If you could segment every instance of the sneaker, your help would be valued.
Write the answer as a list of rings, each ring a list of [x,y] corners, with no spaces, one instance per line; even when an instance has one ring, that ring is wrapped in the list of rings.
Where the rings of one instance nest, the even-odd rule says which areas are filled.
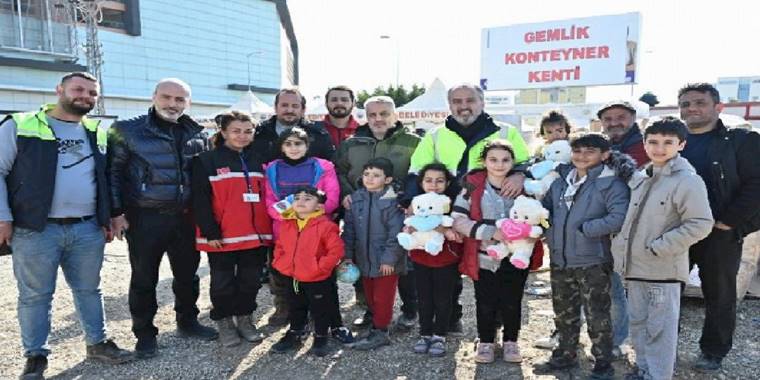
[[[365,351],[372,350],[376,349],[382,346],[389,345],[390,343],[390,339],[387,331],[376,329],[372,329],[369,335],[355,343],[353,346],[354,349]]]
[[[48,365],[47,357],[40,355],[36,356],[28,357],[23,371],[19,378],[22,380],[43,380],[44,378],[43,374],[46,369]]]
[[[351,330],[346,327],[342,326],[334,329],[331,329],[330,334],[334,339],[345,345],[350,345],[356,342]]]
[[[330,351],[329,352],[328,337],[326,336],[314,336],[312,347],[309,349],[308,353],[315,356],[320,357],[324,357],[328,355]]]
[[[557,330],[553,330],[551,335],[548,337],[540,338],[534,342],[534,347],[543,349],[547,349],[551,350],[555,349],[558,345],[558,334]]]
[[[722,363],[722,359],[709,354],[701,353],[699,357],[693,366],[693,369],[699,372],[706,373],[712,373],[716,372],[722,368],[721,361]]]
[[[464,334],[463,329],[463,325],[461,319],[458,319],[450,324],[449,328],[447,332],[448,335],[459,336],[463,336]]]
[[[412,315],[403,314],[398,317],[395,323],[396,328],[402,331],[408,331],[412,329],[416,326],[417,322],[417,315]]]
[[[191,319],[193,320],[182,322],[178,322],[178,331],[181,336],[196,338],[207,341],[212,341],[218,339],[218,334],[216,330],[210,327],[205,326],[199,323],[197,319]]]
[[[537,374],[546,374],[557,371],[573,368],[578,366],[578,362],[576,353],[570,354],[556,348],[552,353],[551,357],[546,361],[534,365],[534,372]]]
[[[430,347],[431,341],[431,337],[429,336],[421,336],[419,340],[417,341],[413,347],[413,351],[418,354],[423,354],[427,353]]]
[[[507,342],[503,342],[503,361],[510,363],[522,363],[522,357],[517,342],[509,341],[505,341]]]
[[[474,359],[476,363],[480,363],[485,364],[494,362],[494,357],[495,345],[494,343],[477,343],[476,354]]]
[[[88,345],[86,348],[86,354],[87,358],[93,359],[108,364],[122,364],[133,360],[134,358],[133,354],[126,350],[120,349],[110,338],[104,341],[93,345]]]
[[[265,336],[263,333],[258,330],[252,319],[251,315],[244,315],[235,317],[236,323],[236,329],[238,334],[244,339],[249,342],[255,343],[264,340]]]
[[[353,321],[353,325],[357,327],[366,327],[370,325],[372,321],[372,313],[368,310],[366,310],[364,314],[361,317],[357,318]]]
[[[157,356],[158,347],[156,337],[154,336],[147,337],[142,338],[138,337],[137,342],[135,346],[135,354],[138,359],[144,359],[151,358]]]
[[[215,321],[219,336],[219,340],[223,347],[232,347],[240,344],[241,340],[234,322],[232,317],[228,317],[223,319]]]
[[[430,341],[430,345],[428,351],[428,355],[435,357],[441,357],[446,355],[446,350],[445,337],[438,336],[434,335]]]
[[[301,346],[303,337],[303,332],[300,331],[288,330],[284,336],[276,343],[271,347],[271,352],[278,353],[284,353],[295,350]]]
[[[610,362],[597,361],[594,366],[592,371],[587,379],[592,380],[614,380],[614,369]]]

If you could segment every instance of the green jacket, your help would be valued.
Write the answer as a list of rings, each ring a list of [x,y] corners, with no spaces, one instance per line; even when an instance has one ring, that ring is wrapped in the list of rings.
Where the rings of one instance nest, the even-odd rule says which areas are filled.
[[[367,124],[358,127],[354,136],[341,143],[336,159],[336,168],[341,190],[341,199],[345,196],[350,194],[358,188],[362,175],[362,168],[371,158],[382,157],[389,159],[394,165],[394,180],[401,184],[409,170],[411,156],[420,141],[420,137],[405,127],[398,121],[396,126],[387,132],[391,135],[381,140],[377,140],[372,134]]]

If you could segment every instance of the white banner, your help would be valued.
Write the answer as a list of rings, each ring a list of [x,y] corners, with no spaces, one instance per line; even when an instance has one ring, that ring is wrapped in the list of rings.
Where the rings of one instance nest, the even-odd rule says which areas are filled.
[[[503,90],[558,87],[625,84],[636,83],[636,71],[638,59],[640,20],[639,12],[623,14],[563,20],[483,29],[481,45],[481,86],[488,90]]]

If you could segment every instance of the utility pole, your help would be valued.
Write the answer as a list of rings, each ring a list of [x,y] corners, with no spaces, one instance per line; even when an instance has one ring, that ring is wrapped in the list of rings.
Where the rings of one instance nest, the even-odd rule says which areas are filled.
[[[102,20],[102,12],[101,8],[102,0],[67,0],[74,9],[74,18],[75,22],[79,20],[79,14],[85,25],[86,37],[85,42],[82,47],[85,50],[88,72],[96,77],[100,86],[100,92],[94,112],[97,115],[105,115],[104,96],[103,97],[104,90],[102,78],[102,70],[103,62],[102,45],[99,41],[98,34],[98,25]]]

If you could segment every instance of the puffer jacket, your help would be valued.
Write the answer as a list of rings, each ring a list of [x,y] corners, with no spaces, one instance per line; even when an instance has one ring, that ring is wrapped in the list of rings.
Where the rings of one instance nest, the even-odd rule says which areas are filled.
[[[342,258],[344,249],[337,225],[324,215],[309,218],[304,228],[299,230],[298,222],[294,219],[288,219],[284,221],[281,230],[282,238],[277,240],[274,252],[272,266],[280,273],[301,282],[312,282],[323,281],[331,276],[335,268]]]
[[[263,162],[270,162],[282,156],[276,144],[279,137],[276,130],[276,116],[273,116],[256,127],[254,140],[251,145],[260,156]],[[328,132],[323,128],[317,126],[305,119],[300,119],[296,126],[305,130],[308,136],[309,142],[308,156],[321,158],[330,161],[334,159],[335,149]]]
[[[373,158],[382,157],[389,159],[393,164],[393,170],[394,180],[400,183],[406,176],[409,169],[411,157],[420,141],[420,137],[397,121],[395,128],[389,129],[384,139],[378,140],[374,137],[368,125],[363,125],[358,128],[353,136],[342,143],[337,153],[336,166],[341,189],[341,199],[359,188],[358,182],[361,178],[363,165]]]
[[[172,210],[180,210],[189,206],[191,195],[190,184],[191,160],[193,156],[209,149],[208,139],[201,126],[186,115],[182,115],[178,120],[181,131],[182,160],[178,159],[177,146],[171,133],[160,128],[156,123],[153,107],[148,114],[114,123],[109,132],[109,158],[108,175],[110,182],[112,205],[112,215],[119,215],[127,208],[133,207]]]
[[[611,262],[610,235],[619,231],[623,224],[628,206],[630,194],[625,180],[617,175],[622,171],[628,171],[636,165],[629,156],[613,152],[618,159],[609,160],[622,167],[602,164],[588,171],[588,177],[575,194],[573,204],[569,209],[563,197],[569,185],[566,178],[572,171],[572,165],[562,165],[557,169],[561,177],[554,181],[547,194],[542,201],[543,206],[551,212],[551,225],[544,235],[550,251],[551,266],[561,268],[583,267]]]
[[[404,213],[398,206],[397,195],[390,186],[380,192],[369,192],[363,188],[358,190],[351,194],[352,200],[351,208],[345,211],[344,222],[343,239],[345,243],[345,257],[353,261],[359,268],[362,276],[373,278],[382,276],[379,271],[381,263],[394,266],[394,274],[402,275],[406,273],[406,251],[398,244],[397,235],[403,229]]]
[[[712,231],[713,221],[705,185],[703,181],[686,159],[676,155],[662,169],[656,170],[651,164],[631,178],[628,184],[631,190],[630,205],[621,232],[613,239],[612,248],[615,270],[628,279],[688,282],[689,264],[688,251],[690,246],[706,237]]]

